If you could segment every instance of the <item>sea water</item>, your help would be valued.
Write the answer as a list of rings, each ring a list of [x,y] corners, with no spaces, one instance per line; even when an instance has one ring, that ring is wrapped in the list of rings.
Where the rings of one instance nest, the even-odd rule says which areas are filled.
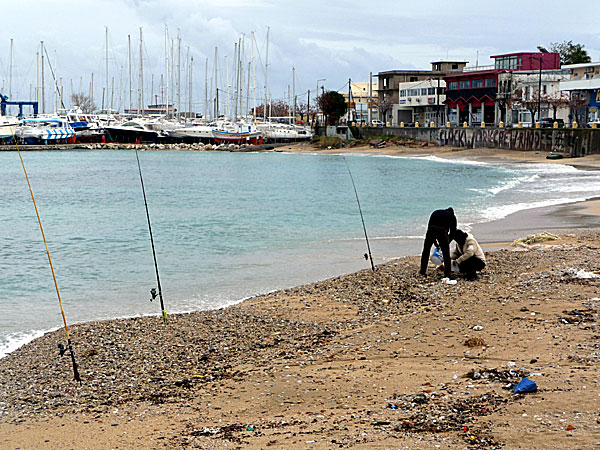
[[[539,164],[500,166],[466,161],[357,155],[270,153],[167,152],[147,151],[139,153],[165,305],[169,313],[218,308],[260,293],[301,284],[369,267],[363,256],[366,248],[362,223],[348,167],[353,174],[375,263],[419,252],[428,217],[432,210],[453,206],[461,225],[493,220],[521,209],[579,200],[600,195],[600,173],[579,171],[570,167]],[[150,289],[157,286],[147,220],[135,153],[131,151],[76,151],[23,152],[23,157],[43,225],[68,323],[161,313],[158,299],[150,303]],[[1,152],[0,157],[0,311],[0,357],[42,333],[62,326],[62,318],[44,244],[24,173],[17,152]]]

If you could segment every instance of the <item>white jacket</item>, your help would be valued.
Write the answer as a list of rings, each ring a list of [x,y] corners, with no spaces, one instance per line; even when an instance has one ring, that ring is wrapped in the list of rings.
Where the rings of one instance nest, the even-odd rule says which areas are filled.
[[[475,256],[480,259],[485,263],[485,256],[483,251],[478,243],[472,234],[468,233],[464,244],[465,245],[461,247],[457,242],[454,249],[451,253],[451,259],[455,260],[459,264],[472,257]]]

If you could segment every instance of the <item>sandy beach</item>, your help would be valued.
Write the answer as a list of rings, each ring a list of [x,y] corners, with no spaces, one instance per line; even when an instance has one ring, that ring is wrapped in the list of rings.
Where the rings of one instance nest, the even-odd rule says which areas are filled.
[[[165,327],[158,316],[76,324],[70,328],[83,383],[74,382],[70,358],[58,355],[57,343],[64,342],[64,330],[47,334],[0,360],[0,449],[334,449],[461,449],[466,448],[553,449],[600,448],[600,269],[599,200],[580,203],[521,211],[496,222],[474,225],[473,231],[485,248],[488,265],[477,281],[469,282],[458,276],[456,285],[441,284],[442,275],[431,266],[426,277],[417,276],[419,256],[409,256],[354,273],[255,297],[221,310],[171,315]],[[544,153],[392,146],[382,149],[360,148],[316,151],[339,153],[357,151],[395,155],[434,155],[451,158],[550,163]],[[552,164],[568,164],[587,170],[600,168],[600,159],[596,155],[575,159],[552,160]],[[560,239],[514,245],[513,240],[546,231]],[[525,376],[537,384],[538,392],[514,395],[513,387]],[[307,146],[295,146],[282,151],[315,151]]]

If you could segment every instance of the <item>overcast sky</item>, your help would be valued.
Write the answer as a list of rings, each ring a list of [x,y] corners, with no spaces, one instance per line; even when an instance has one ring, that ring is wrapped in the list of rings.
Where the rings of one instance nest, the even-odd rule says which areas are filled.
[[[230,80],[233,76],[234,44],[244,35],[246,44],[244,70],[251,58],[251,32],[256,36],[256,75],[257,97],[264,97],[267,28],[270,28],[268,85],[273,99],[282,99],[293,86],[292,66],[295,70],[295,93],[305,99],[309,88],[314,95],[318,79],[329,90],[342,90],[348,81],[368,81],[370,73],[399,69],[430,69],[430,61],[450,59],[490,65],[489,55],[518,51],[535,51],[537,46],[568,40],[583,44],[594,62],[600,60],[600,14],[594,0],[547,1],[507,0],[500,2],[456,0],[405,1],[401,0],[360,1],[218,0],[2,0],[2,27],[0,31],[0,85],[5,96],[12,90],[13,99],[28,100],[36,83],[36,55],[43,40],[53,66],[55,51],[58,77],[62,79],[66,99],[70,98],[71,89],[89,94],[91,76],[94,72],[94,94],[96,105],[101,106],[106,71],[105,26],[109,36],[109,87],[114,108],[128,107],[128,34],[132,41],[134,89],[139,76],[139,58],[140,26],[143,30],[143,72],[146,103],[150,102],[151,91],[160,100],[160,79],[165,70],[165,24],[169,26],[170,38],[176,38],[179,29],[182,43],[182,88],[187,79],[184,67],[188,50],[193,59],[193,102],[195,110],[203,112],[205,103],[205,64],[209,60],[209,86],[214,75],[214,52],[218,46],[220,89],[225,89],[225,54],[228,58]],[[14,41],[14,59],[10,78],[10,39]],[[46,68],[46,90],[53,79]],[[48,106],[51,102],[51,94],[46,94]]]

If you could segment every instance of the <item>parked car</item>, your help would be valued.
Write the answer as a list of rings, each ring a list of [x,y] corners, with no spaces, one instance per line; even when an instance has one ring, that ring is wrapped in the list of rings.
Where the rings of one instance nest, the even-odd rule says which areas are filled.
[[[596,127],[600,129],[600,119],[596,119],[596,120],[591,121],[587,123],[587,127],[591,128],[594,125],[592,124],[596,124]]]
[[[372,120],[372,126],[375,127],[384,127],[385,125],[382,121],[378,120]]]
[[[539,120],[540,124],[540,127],[545,128],[552,128],[554,127],[554,123],[557,122],[559,128],[563,128],[564,126],[564,120],[559,118],[555,119],[554,119],[550,117],[544,117]]]

